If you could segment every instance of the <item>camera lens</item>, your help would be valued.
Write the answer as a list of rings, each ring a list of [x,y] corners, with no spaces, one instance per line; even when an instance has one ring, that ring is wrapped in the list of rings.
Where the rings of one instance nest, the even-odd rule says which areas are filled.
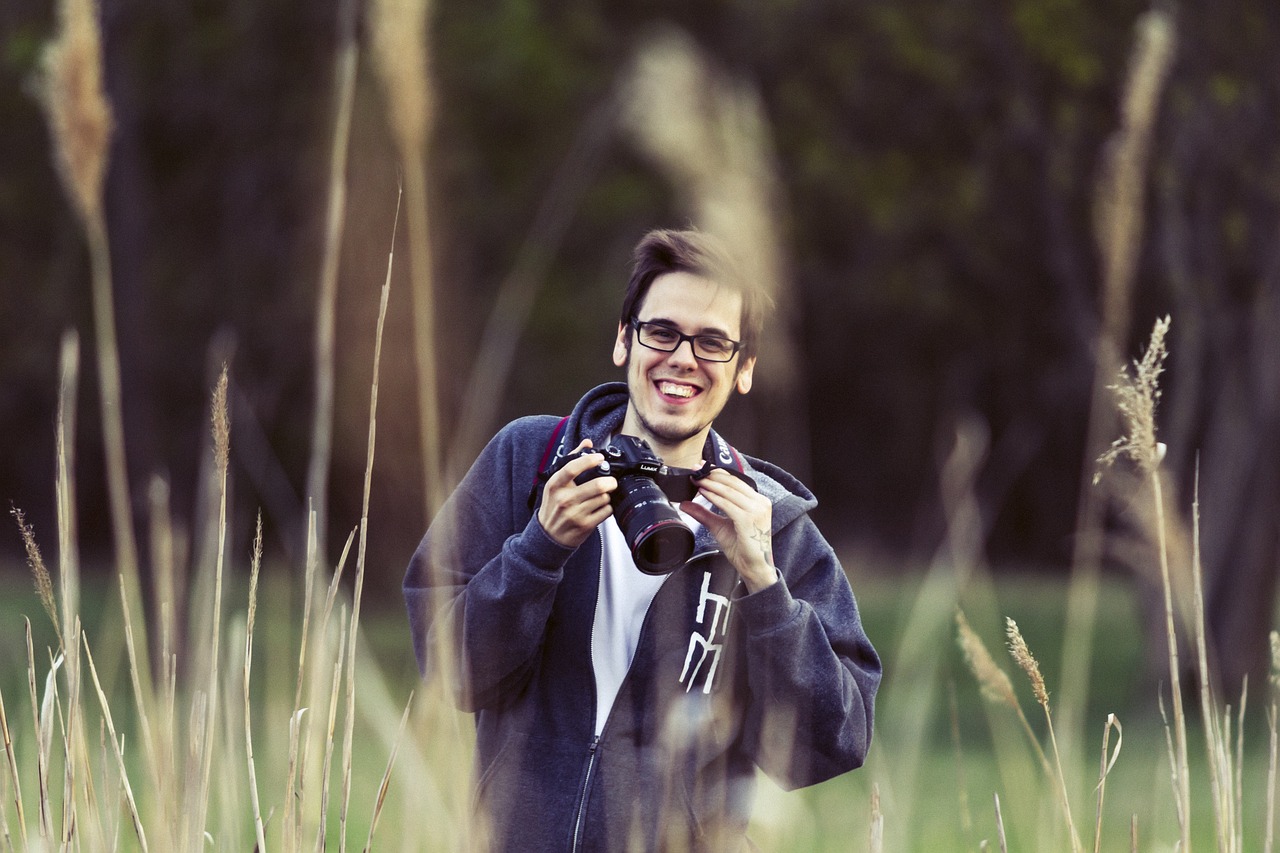
[[[615,516],[638,568],[645,573],[654,575],[667,574],[684,564],[692,554],[694,546],[694,535],[653,479],[640,476],[623,476],[614,494],[615,504],[614,508]]]

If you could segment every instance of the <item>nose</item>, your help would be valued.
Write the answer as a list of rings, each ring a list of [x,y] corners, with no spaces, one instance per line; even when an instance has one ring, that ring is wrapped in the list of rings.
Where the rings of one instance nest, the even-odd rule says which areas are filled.
[[[693,348],[694,344],[690,337],[680,341],[675,350],[671,351],[668,357],[668,361],[673,364],[688,367],[696,367],[697,361]]]

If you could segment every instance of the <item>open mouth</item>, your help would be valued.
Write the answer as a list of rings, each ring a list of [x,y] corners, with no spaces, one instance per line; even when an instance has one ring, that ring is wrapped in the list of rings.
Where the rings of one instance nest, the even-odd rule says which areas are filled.
[[[658,391],[665,397],[677,400],[688,400],[698,395],[702,391],[697,387],[692,385],[666,380],[659,380],[656,384]]]

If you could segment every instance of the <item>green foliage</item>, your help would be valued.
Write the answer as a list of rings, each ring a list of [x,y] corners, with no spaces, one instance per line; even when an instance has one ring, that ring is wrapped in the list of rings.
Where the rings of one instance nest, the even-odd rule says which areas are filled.
[[[1013,6],[1011,16],[1018,33],[1030,54],[1056,73],[1071,86],[1082,89],[1099,84],[1106,73],[1106,65],[1096,51],[1093,27],[1097,17],[1087,4],[1074,0],[1018,0]]]
[[[586,157],[573,146],[656,24],[686,29],[723,72],[758,91],[765,105],[784,206],[777,216],[796,296],[808,433],[796,448],[843,448],[848,464],[809,463],[823,528],[906,552],[931,540],[933,446],[957,410],[976,410],[993,430],[990,500],[997,560],[1066,561],[1089,395],[1098,275],[1091,206],[1100,153],[1120,120],[1117,107],[1141,3],[1068,0],[849,2],[842,0],[719,0],[713,3],[487,0],[435,6],[431,65],[438,122],[429,157],[446,412],[464,397],[479,330],[564,170],[590,173],[561,242],[546,246],[531,320],[497,417],[564,408],[585,382],[612,376],[606,354],[629,245],[649,226],[687,221],[679,195],[619,130],[605,135]],[[263,457],[240,463],[247,501],[296,529],[310,423],[310,340],[324,208],[336,5],[267,1],[247,6],[203,3],[152,16],[128,2],[106,18],[117,126],[108,191],[133,481],[171,471],[180,515],[192,509],[205,364],[214,341],[234,342],[235,374],[255,419]],[[1271,5],[1249,0],[1226,15],[1181,8],[1179,60],[1158,128],[1150,236],[1135,314],[1162,313],[1179,294],[1198,291],[1187,312],[1245,323],[1265,272],[1280,193],[1271,66],[1277,26]],[[0,350],[7,380],[0,427],[39,442],[0,468],[37,523],[50,519],[50,402],[56,341],[66,326],[88,327],[80,240],[54,180],[41,116],[24,88],[50,24],[47,4],[13,0],[2,15],[0,179]],[[366,346],[369,292],[381,283],[398,171],[368,67],[360,67],[341,284],[340,339]],[[399,565],[421,531],[418,515],[402,511],[420,488],[406,472],[373,495],[381,562]],[[413,377],[406,374],[387,385],[400,405],[386,415],[385,453],[401,462],[414,456]],[[340,416],[360,431],[364,361],[339,364]],[[410,309],[402,256],[392,296],[391,351],[409,352],[407,333],[394,324]],[[349,495],[363,463],[359,456],[335,460],[335,493]],[[1208,372],[1232,361],[1228,332],[1202,358]],[[1214,407],[1206,401],[1185,419],[1191,434],[1204,433]],[[95,442],[87,439],[83,465],[96,472]],[[356,512],[337,500],[341,530]],[[86,495],[102,494],[97,478],[85,477]],[[86,536],[102,545],[104,527],[89,526]]]

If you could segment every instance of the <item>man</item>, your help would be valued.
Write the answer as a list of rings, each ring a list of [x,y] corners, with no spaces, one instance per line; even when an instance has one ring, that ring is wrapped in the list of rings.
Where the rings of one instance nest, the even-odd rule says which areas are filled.
[[[654,231],[639,243],[613,349],[613,362],[626,370],[626,384],[610,383],[590,391],[567,418],[526,417],[509,424],[488,445],[426,533],[407,570],[405,592],[416,652],[423,671],[443,670],[461,707],[476,714],[480,847],[509,851],[744,850],[756,767],[787,788],[817,783],[862,765],[869,742],[881,664],[863,630],[848,581],[835,555],[807,515],[817,502],[803,485],[774,465],[736,453],[711,427],[734,391],[750,391],[765,297],[742,281],[719,245],[698,231]],[[666,575],[640,572],[610,503],[620,480],[601,470],[603,448],[626,437],[640,438],[697,497],[678,502],[696,542],[690,559]]]

